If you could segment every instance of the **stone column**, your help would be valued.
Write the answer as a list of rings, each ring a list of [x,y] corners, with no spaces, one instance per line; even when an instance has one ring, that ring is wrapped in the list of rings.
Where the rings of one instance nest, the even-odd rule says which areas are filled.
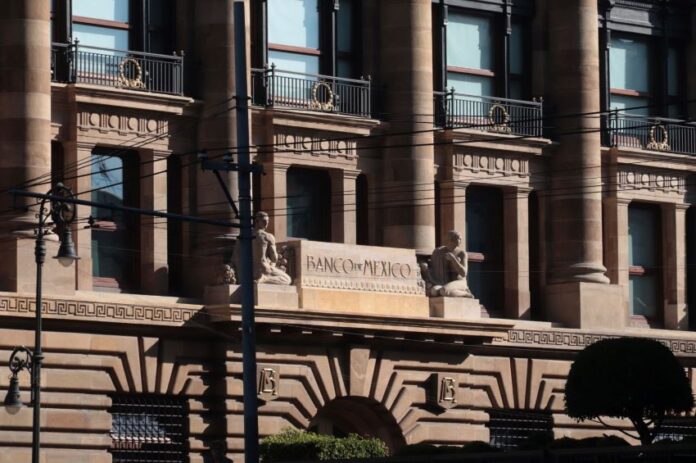
[[[41,177],[38,185],[27,189],[45,194],[50,187],[51,133],[50,8],[50,2],[43,0],[7,0],[0,10],[0,191],[13,187],[23,187]],[[23,279],[32,275],[22,275],[22,267],[28,267],[23,260],[24,253],[21,248],[28,247],[33,243],[33,228],[37,222],[35,208],[28,212],[13,208],[13,198],[4,192],[0,197],[0,237],[0,254],[3,264],[0,274],[0,289],[15,291],[20,287],[35,284]],[[34,204],[34,199],[17,198],[16,205],[20,206]],[[20,243],[22,237],[30,238],[32,243]]]
[[[266,175],[262,176],[261,181],[261,210],[269,213],[270,223],[268,229],[276,237],[276,241],[280,242],[287,239],[287,218],[288,214],[287,203],[287,172],[290,165],[275,163],[263,163],[263,168]]]
[[[546,311],[551,320],[576,327],[599,328],[621,327],[626,320],[620,315],[621,297],[619,288],[610,288],[603,261],[602,236],[602,166],[599,117],[559,117],[553,122],[560,145],[551,158],[551,188],[553,194],[549,195],[551,215],[550,284],[547,288]],[[548,2],[549,45],[549,74],[555,77],[547,90],[552,104],[560,115],[598,113],[600,106],[597,0],[568,0],[561,2]]]
[[[507,189],[504,193],[503,209],[504,215],[504,288],[505,295],[504,302],[504,309],[506,318],[515,319],[531,319],[530,302],[529,225],[529,189],[515,187]]]
[[[332,241],[337,243],[356,244],[356,212],[357,208],[356,193],[356,181],[359,171],[330,169],[331,187],[331,212],[332,210],[331,231]]]
[[[50,173],[51,147],[51,132],[50,2],[43,0],[7,0],[0,10],[0,95],[0,181],[0,189],[22,185]],[[11,224],[6,221],[10,214],[2,221],[14,230],[33,227],[36,222],[33,211],[26,213],[17,211],[12,213]],[[4,193],[0,198],[0,211],[4,212],[12,207],[12,197]],[[51,187],[44,177],[40,185],[29,189],[43,193]],[[17,198],[17,206],[33,204],[36,200]]]
[[[140,216],[140,262],[141,290],[146,294],[166,295],[169,283],[167,220],[148,216]],[[141,179],[140,192],[140,208],[167,211],[167,153],[148,149],[140,151],[140,175]]]
[[[679,204],[669,203],[662,205],[662,235],[663,270],[662,274],[664,297],[664,328],[671,329],[688,330],[688,311],[686,293],[686,214],[689,204]]]
[[[468,182],[457,180],[446,180],[439,183],[440,193],[440,243],[447,243],[448,239],[447,235],[450,230],[456,230],[462,235],[462,248],[466,249],[466,190]]]
[[[629,316],[629,258],[628,251],[629,247],[628,236],[628,207],[630,203],[629,199],[614,197],[604,198],[604,226],[605,260],[607,267],[607,275],[610,279],[611,284],[620,286],[623,297],[622,311],[627,320]]]
[[[202,0],[196,3],[196,52],[199,59],[197,79],[203,102],[203,109],[199,127],[199,149],[206,150],[210,159],[218,159],[237,144],[235,107],[234,60],[234,41],[233,0]],[[220,246],[224,241],[219,239],[227,234],[234,237],[239,230],[214,226],[192,225],[194,241],[192,265],[185,266],[192,271],[183,279],[190,284],[189,292],[198,294],[204,286],[212,282],[223,261]],[[192,209],[196,216],[232,221],[236,219],[221,187],[211,172],[198,169],[196,176],[196,203]],[[238,193],[237,174],[221,172],[228,189],[236,201]]]
[[[430,254],[435,244],[434,183],[434,162],[433,133],[427,130],[433,128],[432,16],[432,0],[381,0],[380,5],[381,35],[380,45],[382,78],[386,85],[385,93],[387,118],[391,133],[402,135],[386,136],[384,144],[384,181],[381,186],[383,193],[384,245],[411,248]]]

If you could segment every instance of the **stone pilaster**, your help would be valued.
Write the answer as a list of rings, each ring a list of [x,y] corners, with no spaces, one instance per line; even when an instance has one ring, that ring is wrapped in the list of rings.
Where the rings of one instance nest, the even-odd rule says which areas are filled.
[[[433,128],[432,21],[432,2],[428,0],[384,0],[379,2],[381,26],[381,68],[383,80],[386,85],[386,111],[392,135],[385,138],[384,164],[384,180],[382,186],[384,206],[384,244],[390,246],[413,248],[421,252],[431,252],[435,244],[435,224],[433,184],[434,180],[434,162],[433,133],[428,130]]]
[[[95,146],[92,142],[71,141],[64,143],[65,160],[66,166],[81,166],[74,171],[74,175],[67,174],[67,177],[75,177],[66,179],[66,185],[82,199],[91,200],[91,195],[81,194],[91,190],[91,176],[92,166],[91,157]],[[78,254],[81,258],[75,263],[76,281],[76,289],[88,291],[92,290],[93,270],[91,230],[83,228],[92,213],[91,207],[78,206],[76,219],[77,225],[77,232],[72,234]]]
[[[664,307],[664,328],[671,329],[688,330],[688,311],[686,293],[686,212],[689,204],[679,204],[669,203],[662,205],[662,247]]]
[[[440,243],[447,243],[448,239],[447,235],[450,230],[456,230],[462,235],[462,247],[466,250],[466,190],[468,182],[456,180],[446,180],[439,183],[440,195]]]
[[[261,178],[261,210],[269,214],[270,221],[268,229],[276,238],[277,242],[283,241],[287,239],[287,173],[289,166],[288,164],[274,163],[267,163],[262,166],[266,175]]]
[[[504,217],[504,290],[505,294],[504,303],[504,310],[506,318],[517,319],[531,319],[530,304],[529,227],[529,189],[523,188],[509,188],[504,193],[503,209]]]
[[[331,232],[332,238],[332,242],[350,244],[356,244],[356,210],[357,206],[356,197],[356,181],[359,171],[346,170],[330,170],[331,188],[331,200],[332,228]]]
[[[628,226],[628,208],[630,200],[613,196],[604,199],[604,247],[605,261],[607,268],[607,274],[612,285],[617,285],[621,288],[623,296],[622,312],[627,319],[630,315],[628,311],[629,293],[629,258],[628,251],[629,247]]]
[[[168,247],[167,220],[146,216],[140,216],[140,289],[147,294],[167,295],[168,287]],[[169,153],[152,150],[140,150],[140,208],[167,212],[167,157]]]

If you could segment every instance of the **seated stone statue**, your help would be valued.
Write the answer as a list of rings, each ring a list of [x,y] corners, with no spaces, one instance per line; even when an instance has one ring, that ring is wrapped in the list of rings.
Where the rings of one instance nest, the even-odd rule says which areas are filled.
[[[467,253],[459,247],[462,240],[460,233],[453,230],[448,233],[448,244],[435,249],[429,262],[421,264],[421,270],[429,294],[433,297],[462,297],[473,298],[473,294],[470,292],[466,278],[468,272]]]
[[[285,285],[290,285],[292,280],[290,276],[278,266],[282,260],[277,251],[276,246],[275,236],[266,230],[269,223],[269,217],[267,213],[263,212],[258,212],[255,217],[255,224],[256,236],[252,242],[254,262],[254,278],[257,283],[262,284]]]

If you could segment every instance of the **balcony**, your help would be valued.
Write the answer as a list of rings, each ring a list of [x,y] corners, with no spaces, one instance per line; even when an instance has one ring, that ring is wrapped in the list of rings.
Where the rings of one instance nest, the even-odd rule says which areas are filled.
[[[81,83],[115,88],[183,96],[183,75],[184,63],[183,56],[175,55],[164,55],[141,52],[107,49],[81,45],[76,42],[72,44],[53,44],[51,56],[52,81],[59,82]]]
[[[691,155],[696,155],[696,124],[686,122],[681,120],[628,115],[613,110],[608,119],[608,131],[610,139],[609,143],[611,146],[677,153]]]
[[[452,90],[448,92],[435,92],[435,114],[437,115],[436,124],[447,129],[464,129],[477,130],[483,132],[534,138],[543,137],[543,103],[539,101],[527,101],[481,96],[469,95],[456,93]]]
[[[272,66],[264,69],[252,69],[252,89],[253,103],[260,106],[347,115],[367,118],[371,118],[371,80],[352,79],[313,74],[307,74],[278,70]]]

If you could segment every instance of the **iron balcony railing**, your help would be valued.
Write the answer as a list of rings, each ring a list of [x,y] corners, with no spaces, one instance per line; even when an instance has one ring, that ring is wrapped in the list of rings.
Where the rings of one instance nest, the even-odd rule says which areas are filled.
[[[674,119],[628,115],[618,111],[612,111],[609,116],[608,126],[611,146],[623,147],[685,154],[696,155],[696,124]]]
[[[447,92],[435,92],[435,103],[436,125],[451,129],[464,128],[488,132],[529,137],[543,137],[543,101],[528,101],[462,94],[456,93],[453,89]]]
[[[252,69],[252,92],[254,104],[269,107],[277,107],[348,115],[371,118],[371,80],[352,79],[314,74],[308,74],[279,70],[273,65],[262,69]]]
[[[175,95],[183,95],[184,75],[184,58],[180,55],[165,55],[141,52],[110,49],[82,45],[77,42],[69,44],[52,44],[52,77],[54,81],[83,83],[109,87]]]

